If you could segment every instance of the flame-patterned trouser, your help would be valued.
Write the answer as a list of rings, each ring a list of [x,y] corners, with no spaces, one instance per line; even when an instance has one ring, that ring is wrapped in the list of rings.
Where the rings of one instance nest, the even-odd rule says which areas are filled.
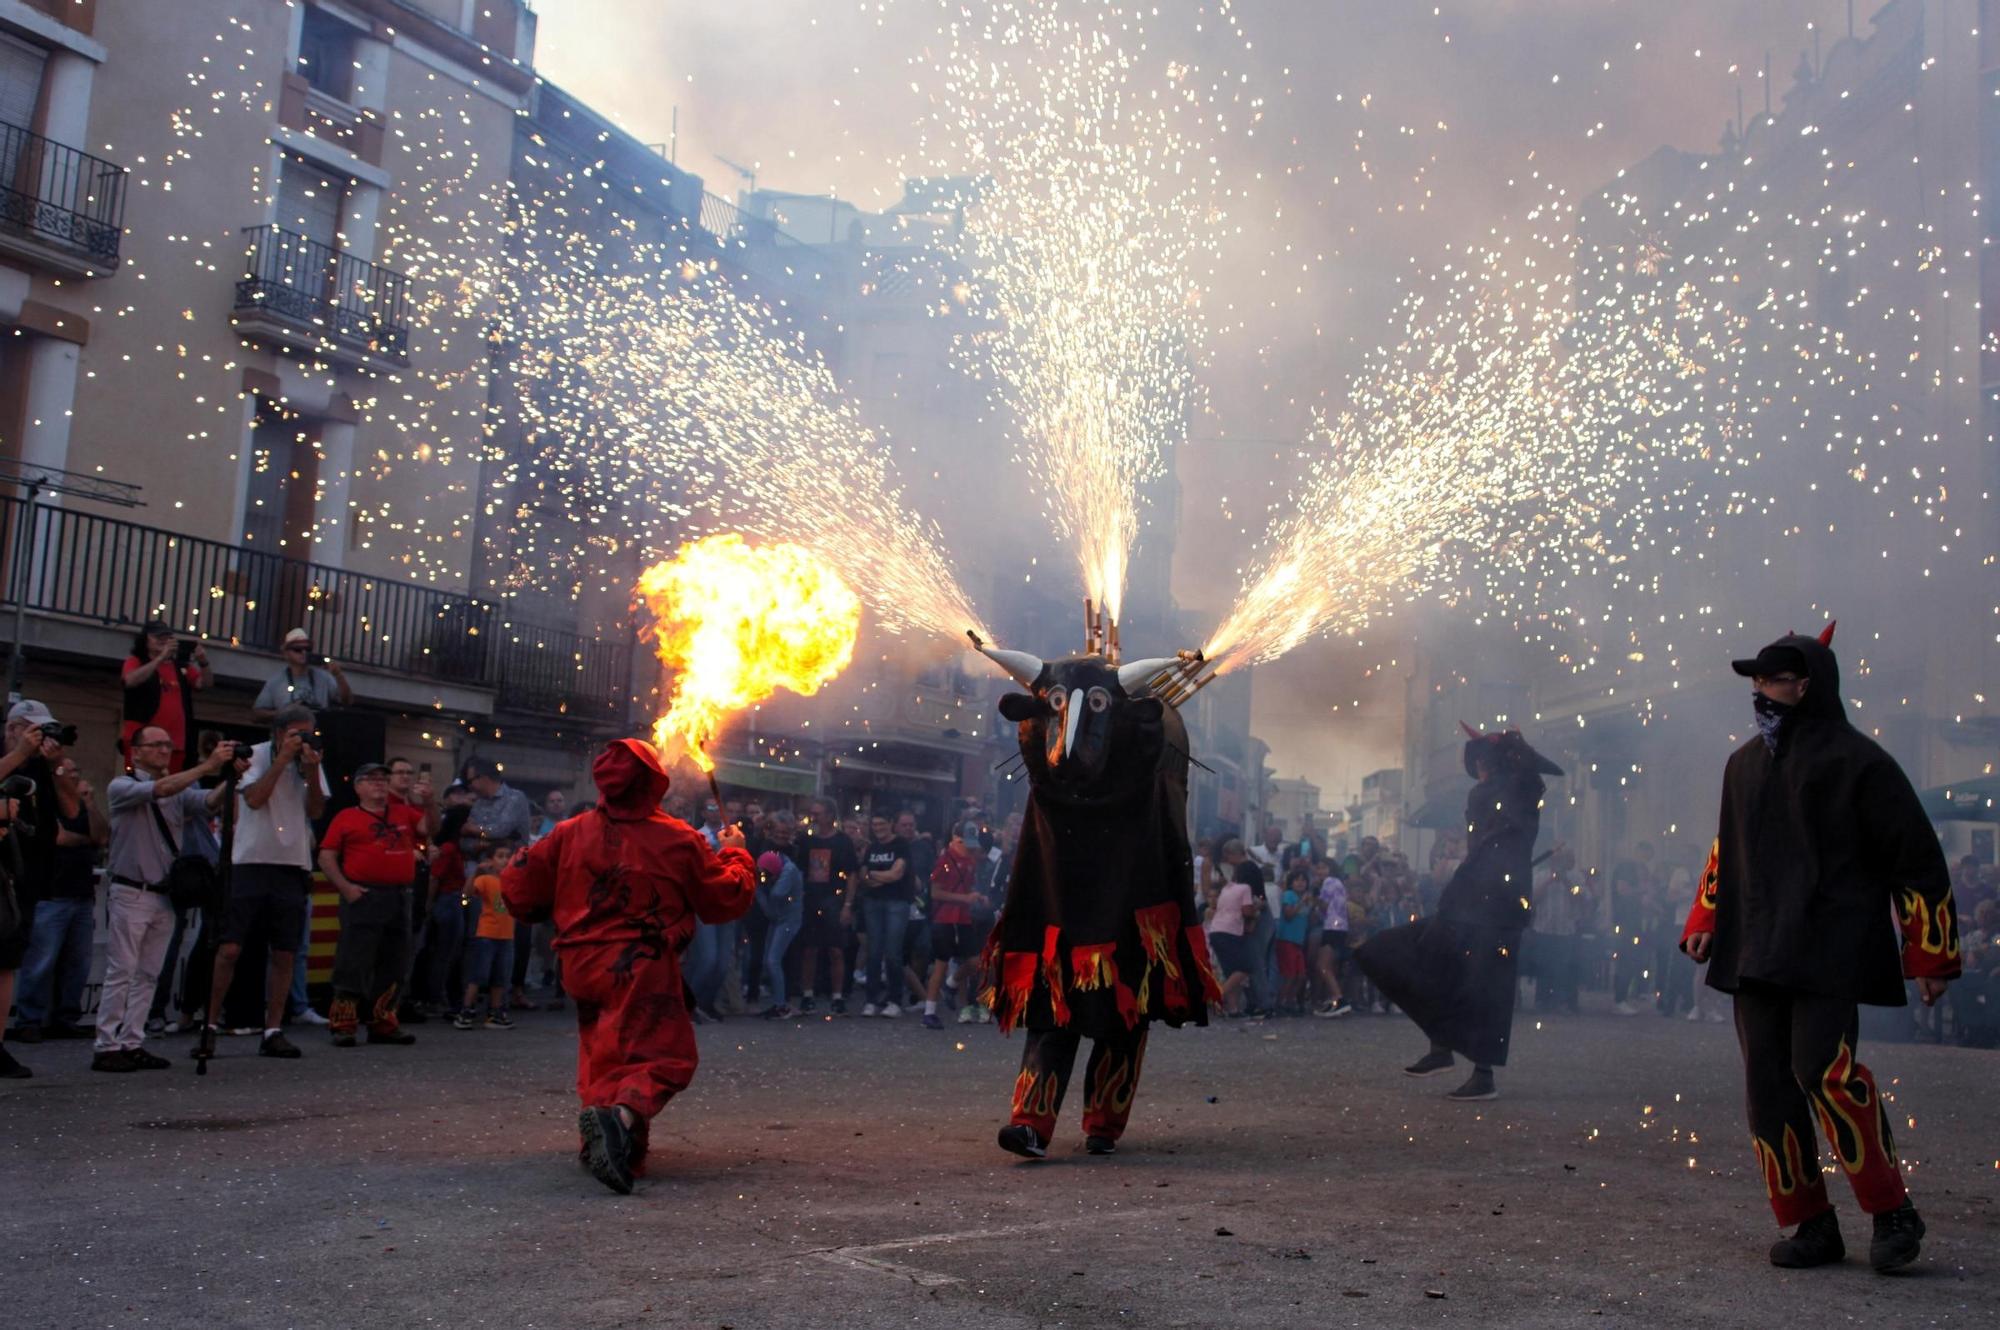
[[[1052,1137],[1083,1035],[1069,1030],[1029,1030],[1012,1100],[1011,1124],[1032,1126],[1045,1143]],[[1129,1118],[1142,1065],[1148,1026],[1142,1023],[1136,1029],[1115,1038],[1095,1040],[1086,1069],[1087,1100],[1083,1118],[1084,1133],[1117,1141],[1122,1135]]]
[[[1745,1064],[1748,1112],[1755,1152],[1778,1224],[1789,1227],[1829,1209],[1814,1132],[1815,1115],[1863,1211],[1873,1215],[1896,1209],[1906,1197],[1888,1119],[1872,1074],[1855,1057],[1859,1015],[1854,1001],[1813,996],[1746,980],[1734,997],[1735,1022]]]
[[[410,948],[409,893],[400,888],[370,888],[355,902],[342,901],[339,910],[341,927],[332,974],[334,997],[328,1020],[334,1035],[352,1035],[364,1021],[377,1034],[392,1034],[399,1028],[396,1013],[400,984]]]

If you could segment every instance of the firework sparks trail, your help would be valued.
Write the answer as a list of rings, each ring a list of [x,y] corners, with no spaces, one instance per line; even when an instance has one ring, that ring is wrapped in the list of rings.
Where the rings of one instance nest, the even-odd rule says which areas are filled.
[[[706,772],[714,768],[703,746],[733,714],[784,689],[808,696],[842,672],[853,657],[861,611],[859,599],[810,550],[782,544],[753,548],[731,532],[683,545],[675,556],[643,571],[635,592],[652,614],[655,651],[671,682],[667,709],[654,723],[654,740],[671,761],[684,753]]]
[[[947,242],[970,273],[970,308],[985,322],[957,348],[961,368],[991,380],[994,399],[1015,424],[1018,458],[1030,469],[1057,535],[1074,544],[1086,595],[1118,620],[1144,487],[1164,473],[1167,456],[1184,440],[1196,399],[1204,273],[1211,270],[1223,221],[1208,108],[1195,92],[1191,68],[1145,55],[1145,22],[1115,3],[1017,4],[998,1],[974,7],[950,6],[924,154],[972,176],[965,226]]]

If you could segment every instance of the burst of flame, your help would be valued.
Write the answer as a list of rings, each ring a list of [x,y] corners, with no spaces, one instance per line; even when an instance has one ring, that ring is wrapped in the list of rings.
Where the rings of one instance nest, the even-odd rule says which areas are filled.
[[[675,557],[649,567],[640,576],[636,591],[653,615],[657,656],[673,677],[667,710],[654,723],[654,742],[671,755],[678,745],[706,772],[714,766],[702,747],[729,715],[785,689],[808,696],[839,674],[852,659],[860,617],[860,601],[841,579],[801,547],[782,543],[752,548],[736,533],[722,533],[682,545]]]

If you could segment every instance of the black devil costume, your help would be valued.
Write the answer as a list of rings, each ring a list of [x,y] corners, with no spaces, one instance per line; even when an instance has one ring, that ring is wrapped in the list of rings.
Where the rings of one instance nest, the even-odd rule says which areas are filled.
[[[1467,798],[1467,854],[1442,893],[1435,915],[1376,935],[1355,952],[1356,961],[1384,996],[1408,1013],[1431,1040],[1432,1053],[1408,1070],[1422,1076],[1450,1068],[1454,1051],[1475,1062],[1475,1077],[1454,1094],[1461,1098],[1492,1098],[1490,1069],[1506,1064],[1522,935],[1531,914],[1532,861],[1547,775],[1562,775],[1561,769],[1533,749],[1517,730],[1484,735],[1469,730],[1463,756],[1467,772],[1478,781]]]
[[[1876,1265],[1886,1269],[1914,1258],[1923,1227],[1909,1207],[1886,1112],[1872,1075],[1856,1058],[1857,1004],[1904,1006],[1904,977],[1945,981],[1959,974],[1958,938],[1948,868],[1934,830],[1901,768],[1844,716],[1830,626],[1819,638],[1789,634],[1733,668],[1749,678],[1805,678],[1805,693],[1790,707],[1756,693],[1758,733],[1731,755],[1725,771],[1718,832],[1683,933],[1682,948],[1699,958],[1707,938],[1708,986],[1733,994],[1754,1148],[1777,1221],[1802,1230],[1773,1249],[1773,1262],[1801,1266],[1839,1259],[1842,1248],[1817,1159],[1816,1116],[1863,1210],[1877,1217]]]
[[[1092,1152],[1109,1152],[1129,1119],[1150,1023],[1206,1024],[1207,1004],[1220,998],[1193,894],[1192,854],[1186,831],[1188,752],[1185,726],[1176,711],[1148,686],[1177,661],[1146,661],[1118,667],[1095,653],[1044,663],[1030,655],[981,648],[1032,691],[1003,697],[1001,714],[1019,723],[1019,742],[1031,786],[1024,824],[1003,906],[985,951],[994,989],[987,995],[1002,1033],[1022,1024],[1028,1036],[1002,1146],[1032,1157],[1041,1156],[1054,1129],[1082,1038],[1095,1042],[1086,1071],[1085,1130]]]

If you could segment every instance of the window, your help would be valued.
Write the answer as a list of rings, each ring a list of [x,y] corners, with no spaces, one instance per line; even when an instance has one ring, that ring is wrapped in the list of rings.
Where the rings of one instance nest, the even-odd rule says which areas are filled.
[[[348,179],[292,152],[284,152],[281,157],[276,224],[331,249],[339,248],[343,205],[352,184]]]
[[[343,101],[352,100],[356,30],[315,6],[308,6],[304,12],[296,68],[312,88],[330,97]]]
[[[0,122],[23,129],[33,129],[48,54],[45,50],[0,33]]]

